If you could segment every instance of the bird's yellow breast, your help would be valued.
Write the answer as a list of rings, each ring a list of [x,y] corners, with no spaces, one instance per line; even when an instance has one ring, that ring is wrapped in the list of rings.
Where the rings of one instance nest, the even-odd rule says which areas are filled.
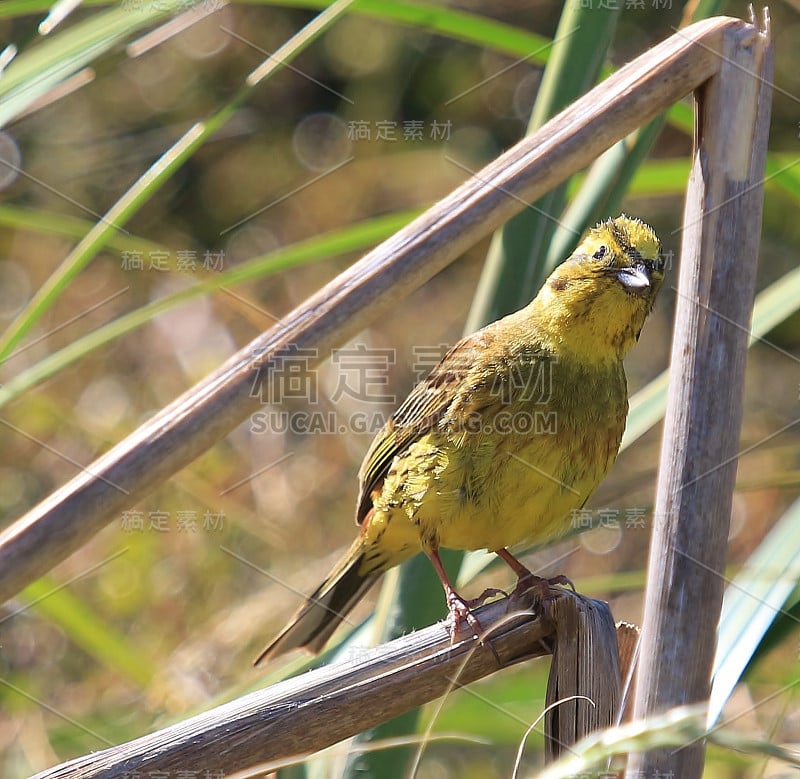
[[[563,393],[556,387],[546,403],[514,403],[495,414],[484,413],[480,427],[455,433],[443,425],[420,437],[394,461],[374,505],[375,513],[364,531],[390,565],[422,548],[486,549],[494,550],[526,542],[539,542],[562,534],[569,529],[572,510],[581,507],[612,466],[623,432],[628,399],[621,363],[615,363],[589,375],[565,377]],[[603,392],[609,397],[599,414],[597,403],[583,404],[574,389],[576,380],[583,381],[586,392]]]

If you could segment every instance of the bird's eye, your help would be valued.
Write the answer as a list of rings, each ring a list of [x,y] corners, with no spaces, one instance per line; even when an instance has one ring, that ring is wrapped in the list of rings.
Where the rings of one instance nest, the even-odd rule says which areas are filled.
[[[607,247],[603,245],[592,255],[595,260],[600,260],[606,255]]]

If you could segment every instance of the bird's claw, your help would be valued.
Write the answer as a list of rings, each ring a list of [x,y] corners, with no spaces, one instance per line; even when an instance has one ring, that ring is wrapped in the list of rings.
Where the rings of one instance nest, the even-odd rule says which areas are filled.
[[[500,658],[482,626],[476,616],[470,610],[477,605],[481,605],[485,599],[505,592],[490,587],[478,598],[470,601],[466,601],[453,592],[448,597],[448,605],[449,613],[448,620],[451,643],[455,644],[458,639],[460,629],[465,622],[473,635],[480,643],[491,651],[500,666],[503,666]]]
[[[482,606],[490,598],[499,596],[508,597],[508,593],[501,589],[497,588],[487,588],[476,598],[462,602],[471,610]]]
[[[529,572],[520,577],[511,595],[511,600],[523,598],[532,592],[534,599],[541,603],[544,619],[549,621],[551,617],[551,606],[553,598],[550,589],[554,586],[558,585],[569,587],[573,592],[577,592],[571,580],[563,574],[548,578],[541,577]]]

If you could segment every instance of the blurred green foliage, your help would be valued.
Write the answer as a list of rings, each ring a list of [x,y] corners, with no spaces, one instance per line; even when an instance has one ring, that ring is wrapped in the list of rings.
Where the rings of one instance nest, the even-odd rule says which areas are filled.
[[[0,366],[0,517],[6,526],[317,289],[376,242],[522,137],[536,96],[546,52],[530,55],[553,37],[562,8],[557,2],[460,3],[458,8],[415,2],[360,3],[283,70],[233,104],[251,70],[314,16],[323,3],[231,3],[162,41],[136,38],[166,19],[166,2],[87,3],[46,39],[36,31],[49,2],[13,0],[0,4],[0,40],[20,47],[20,62],[83,25],[105,41],[90,52],[88,38],[73,35],[84,83],[60,99],[18,115],[12,65],[0,80],[0,104],[11,105],[0,152],[0,328],[5,329],[93,226],[189,128],[229,107],[215,133],[147,194],[122,228],[107,231],[104,246],[46,306],[26,337]],[[395,401],[377,402],[338,362],[325,362],[299,395],[265,407],[273,426],[311,412],[335,418],[335,429],[313,435],[301,430],[257,434],[247,423],[125,515],[112,518],[105,532],[7,605],[0,620],[0,775],[15,779],[72,756],[124,741],[263,681],[249,666],[254,653],[320,579],[351,538],[357,468],[376,426],[391,412]],[[769,437],[797,416],[797,318],[753,348],[748,368],[743,448],[756,444],[741,460],[739,476],[749,487],[735,495],[730,554],[734,567],[747,558],[797,495],[798,428]],[[536,568],[557,567],[593,596],[608,597],[617,618],[638,622],[659,439],[656,428],[626,451],[591,506],[608,509],[606,526],[535,556]],[[509,777],[521,736],[542,711],[547,664],[538,661],[461,690],[423,716],[434,732],[481,737],[490,745],[434,740],[424,746],[418,777]],[[438,348],[459,338],[489,244],[485,241],[353,341],[371,348],[382,394],[401,400]],[[760,274],[761,288],[794,269],[800,246],[798,121],[800,13],[785,3],[772,9],[776,43],[776,83]],[[773,694],[797,678],[796,619],[793,632],[752,665],[725,712],[741,729],[775,742],[800,740],[795,693]],[[655,225],[668,251],[677,257],[690,136],[669,124],[633,182],[622,207]],[[607,65],[618,66],[671,33],[684,12],[676,3],[625,1]],[[658,374],[668,361],[673,293],[667,289],[628,366],[632,392]],[[712,748],[709,777],[771,776],[778,766]],[[529,737],[522,768],[541,766],[541,742]],[[469,587],[509,584],[491,569]],[[94,20],[113,12],[122,32]],[[734,3],[727,13],[744,17],[745,3]],[[124,13],[153,16],[141,25]]]

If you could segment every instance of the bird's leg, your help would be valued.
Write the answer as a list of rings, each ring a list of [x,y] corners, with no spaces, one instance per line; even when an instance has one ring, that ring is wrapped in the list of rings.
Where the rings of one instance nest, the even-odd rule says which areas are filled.
[[[524,596],[527,592],[535,589],[543,605],[545,615],[549,617],[549,605],[552,599],[550,595],[550,587],[557,584],[570,587],[575,593],[575,588],[572,582],[566,576],[560,575],[549,578],[544,578],[536,575],[520,562],[505,547],[494,551],[516,574],[518,578],[518,582],[511,594],[512,598]]]
[[[455,644],[459,627],[462,622],[466,622],[475,636],[483,643],[482,637],[484,633],[483,627],[471,611],[471,608],[482,603],[481,598],[479,603],[464,600],[455,590],[445,570],[437,549],[434,547],[426,552],[442,584],[445,594],[451,621],[450,631],[451,641]]]

